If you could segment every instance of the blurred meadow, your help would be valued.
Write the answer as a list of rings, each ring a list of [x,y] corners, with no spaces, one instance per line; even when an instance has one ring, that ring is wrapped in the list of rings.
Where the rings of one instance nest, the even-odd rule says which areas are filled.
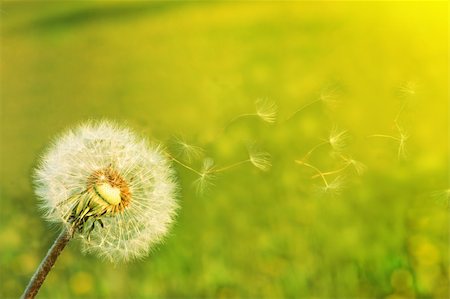
[[[176,136],[205,150],[202,157],[185,162],[199,170],[203,158],[211,157],[219,168],[248,159],[246,145],[252,141],[271,155],[272,169],[263,172],[248,162],[218,174],[213,185],[199,194],[193,184],[199,177],[174,163],[180,184],[180,212],[169,237],[144,260],[118,266],[81,253],[78,241],[71,242],[59,259],[37,297],[44,298],[449,298],[449,285],[448,70],[448,2],[226,2],[2,1],[0,9],[1,31],[1,150],[0,298],[18,298],[58,231],[43,221],[32,190],[31,174],[41,153],[60,132],[87,119],[107,118],[128,125],[148,139],[162,142],[173,155],[178,155]],[[274,107],[268,107],[269,120],[258,98],[278,106],[275,123],[271,118]]]

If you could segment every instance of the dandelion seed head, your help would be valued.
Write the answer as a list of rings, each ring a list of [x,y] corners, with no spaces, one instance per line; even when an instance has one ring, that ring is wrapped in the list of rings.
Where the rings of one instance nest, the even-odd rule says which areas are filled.
[[[271,162],[271,156],[269,153],[259,150],[259,148],[254,144],[250,144],[248,147],[249,160],[254,166],[263,171],[269,171],[272,165]]]
[[[155,244],[161,241],[168,231],[176,213],[177,207],[175,196],[176,184],[171,166],[159,146],[149,144],[128,129],[107,121],[86,123],[66,132],[57,139],[44,156],[34,175],[35,191],[40,200],[40,206],[49,221],[63,224],[69,228],[78,228],[77,236],[81,239],[84,251],[94,253],[113,262],[126,261],[146,255]],[[100,220],[103,227],[99,225]]]
[[[275,103],[266,99],[258,99],[255,104],[256,106],[256,112],[257,116],[261,118],[264,121],[268,123],[274,123],[276,120],[278,107]]]

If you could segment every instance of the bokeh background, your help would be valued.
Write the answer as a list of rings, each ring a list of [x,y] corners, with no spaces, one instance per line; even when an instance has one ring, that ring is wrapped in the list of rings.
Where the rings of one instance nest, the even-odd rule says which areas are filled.
[[[273,168],[263,173],[248,163],[217,176],[211,189],[199,195],[192,185],[197,176],[174,164],[181,185],[179,218],[166,241],[144,260],[118,266],[81,253],[79,244],[74,240],[61,256],[38,295],[42,298],[449,298],[448,80],[448,2],[407,2],[116,2],[72,1],[62,2],[2,1],[0,10],[1,30],[1,152],[0,298],[18,298],[58,231],[42,220],[32,188],[31,174],[39,156],[56,134],[87,119],[108,118],[128,125],[147,138],[161,141],[176,155],[173,139],[177,135],[200,147],[222,167],[247,158],[245,143],[255,141],[272,156]],[[345,153],[364,163],[367,171],[360,176],[346,168],[341,192],[321,192],[313,170],[294,162],[327,137],[334,125],[348,132]],[[241,113],[254,113],[257,98],[267,98],[279,105],[277,122],[271,125],[256,117],[241,118],[224,130],[226,124]],[[310,163],[324,171],[340,168],[341,163],[327,145],[313,153]],[[399,114],[398,121],[407,132],[406,156],[398,157],[398,141],[369,135],[383,134],[400,137],[394,121]],[[296,110],[308,103],[312,104],[289,119]],[[202,161],[192,161],[193,166],[199,168]]]

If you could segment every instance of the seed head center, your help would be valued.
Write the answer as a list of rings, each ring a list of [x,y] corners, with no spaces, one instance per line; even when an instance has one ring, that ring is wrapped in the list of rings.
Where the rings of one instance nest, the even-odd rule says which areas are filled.
[[[97,184],[94,186],[95,190],[102,199],[106,200],[109,204],[114,205],[118,205],[121,201],[121,193],[120,189],[116,187],[112,187],[110,184],[106,183],[99,183],[101,184]]]
[[[104,214],[111,215],[123,211],[129,204],[131,200],[131,195],[128,184],[118,171],[110,166],[109,167],[95,171],[88,180],[87,188],[93,195],[93,201],[91,204],[95,206],[95,209]]]

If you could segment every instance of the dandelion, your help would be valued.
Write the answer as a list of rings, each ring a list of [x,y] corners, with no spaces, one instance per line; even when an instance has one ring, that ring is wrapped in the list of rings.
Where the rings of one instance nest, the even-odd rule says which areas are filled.
[[[271,101],[267,99],[259,99],[255,101],[256,111],[253,113],[247,113],[241,114],[235,117],[230,121],[228,123],[224,128],[224,131],[232,124],[238,120],[244,117],[257,117],[261,119],[263,121],[269,123],[273,123],[276,121],[277,115],[278,107],[275,102]]]
[[[35,175],[36,193],[40,199],[40,205],[48,220],[64,224],[68,230],[79,231],[85,250],[94,252],[114,262],[131,259],[146,254],[154,243],[158,242],[166,232],[173,219],[177,205],[174,198],[175,184],[169,163],[158,146],[150,146],[145,140],[141,140],[129,130],[108,122],[103,121],[98,123],[90,122],[66,133],[50,149],[44,157]],[[89,226],[94,227],[97,220],[102,222],[104,229],[85,230]]]
[[[81,240],[84,252],[91,252],[114,263],[126,261],[145,256],[155,244],[159,243],[167,233],[176,213],[177,205],[175,198],[176,184],[170,164],[159,146],[149,144],[128,129],[107,121],[86,123],[65,133],[57,139],[44,156],[35,173],[34,180],[36,193],[40,200],[40,206],[49,221],[61,224],[65,228],[37,271],[24,294],[24,298],[31,298],[35,296],[47,274],[60,252],[72,237],[77,237]]]

